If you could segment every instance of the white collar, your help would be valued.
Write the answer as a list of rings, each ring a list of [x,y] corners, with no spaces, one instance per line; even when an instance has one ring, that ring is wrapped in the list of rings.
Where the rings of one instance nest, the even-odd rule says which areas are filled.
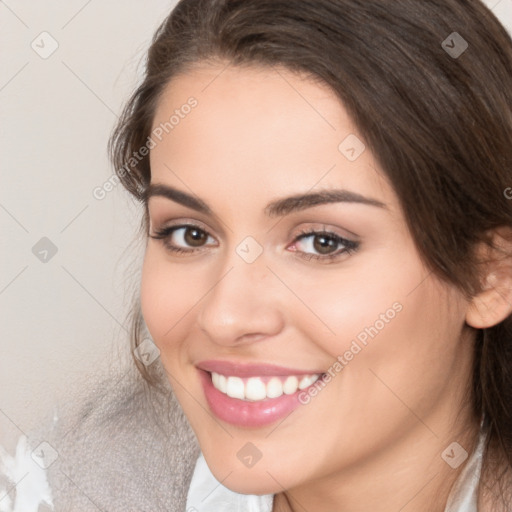
[[[261,496],[240,494],[230,490],[217,481],[209,469],[201,452],[196,463],[187,498],[186,511],[195,512],[272,512],[273,502],[273,495],[267,495]]]
[[[444,512],[478,512],[478,489],[481,473],[482,462],[487,434],[487,430],[483,428],[484,420],[482,421],[477,445],[451,489]]]

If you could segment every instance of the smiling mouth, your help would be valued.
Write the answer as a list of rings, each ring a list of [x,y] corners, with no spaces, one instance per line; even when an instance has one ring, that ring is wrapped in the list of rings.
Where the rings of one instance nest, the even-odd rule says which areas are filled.
[[[229,376],[214,372],[210,372],[213,387],[222,393],[230,397],[246,401],[260,401],[277,398],[283,395],[291,395],[300,390],[306,389],[318,380],[322,375],[321,373],[305,375],[267,376],[255,376],[246,378],[235,376]]]
[[[217,361],[201,362],[197,367],[205,396],[210,411],[219,419],[236,426],[244,428],[260,428],[282,420],[303,404],[300,399],[300,394],[305,393],[323,377],[323,373],[306,372],[272,365],[252,364],[245,364]]]

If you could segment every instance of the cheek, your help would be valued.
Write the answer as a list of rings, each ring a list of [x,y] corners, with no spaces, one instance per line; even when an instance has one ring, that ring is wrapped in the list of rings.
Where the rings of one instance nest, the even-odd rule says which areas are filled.
[[[431,277],[414,289],[421,280],[421,273],[411,273],[419,279],[405,279],[388,286],[376,285],[373,291],[366,290],[366,300],[362,298],[349,302],[341,322],[337,326],[339,332],[344,333],[337,354],[344,357],[344,384],[354,399],[353,407],[362,402],[367,403],[372,411],[381,411],[383,419],[387,414],[390,423],[403,414],[403,400],[418,413],[430,410],[446,390],[461,351],[460,337],[463,321],[462,312],[450,306],[458,299],[442,292]]]
[[[334,358],[352,348],[352,342],[356,341],[362,348],[369,345],[374,338],[380,337],[395,324],[400,324],[403,318],[407,293],[421,280],[421,269],[410,263],[407,268],[402,264],[399,272],[396,268],[397,262],[383,257],[378,259],[379,265],[375,264],[375,257],[371,262],[359,261],[347,270],[341,268],[332,272],[326,272],[323,276],[318,273],[302,273],[299,279],[287,274],[287,283],[293,283],[294,289],[311,312],[304,315],[304,306],[296,308],[302,313],[294,319],[302,325],[306,338],[320,343],[324,351]]]
[[[153,339],[161,351],[167,351],[177,348],[173,340],[182,339],[184,333],[190,329],[189,322],[192,317],[191,313],[194,306],[204,293],[200,285],[200,280],[191,278],[190,273],[185,271],[178,265],[171,265],[152,248],[148,247],[144,260],[141,282],[141,309],[146,324]]]
[[[339,374],[348,366],[344,379],[357,379],[360,393],[364,392],[366,384],[373,390],[378,372],[398,389],[404,389],[407,396],[412,389],[411,384],[421,379],[420,385],[442,382],[449,373],[458,349],[457,339],[462,328],[463,316],[462,309],[450,308],[459,299],[442,292],[432,276],[425,278],[428,273],[419,260],[411,257],[397,265],[402,260],[398,257],[394,260],[379,259],[379,265],[361,265],[365,272],[360,272],[355,268],[350,272],[339,274],[335,280],[327,278],[314,284],[305,279],[298,294],[308,298],[307,302],[321,321],[302,321],[303,331],[308,339],[315,341],[325,353],[329,354],[333,365],[342,358],[341,364],[334,369]]]

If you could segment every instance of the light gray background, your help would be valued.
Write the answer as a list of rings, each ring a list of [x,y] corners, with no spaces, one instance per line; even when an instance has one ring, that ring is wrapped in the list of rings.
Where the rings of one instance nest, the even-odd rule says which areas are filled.
[[[141,211],[118,185],[101,200],[95,199],[93,192],[113,175],[107,159],[106,143],[121,107],[136,84],[142,68],[141,61],[153,32],[174,4],[175,0],[155,0],[151,2],[90,0],[56,1],[0,0],[0,159],[1,177],[0,200],[1,251],[0,262],[0,444],[9,447],[22,433],[37,428],[41,418],[59,402],[86,386],[92,375],[118,365],[129,357],[126,317],[141,264],[143,245],[135,239]],[[485,0],[488,4],[512,33],[512,0]],[[39,261],[31,249],[43,237],[50,238],[58,252],[46,262]],[[48,36],[39,36],[45,30],[58,42],[58,49],[45,60],[31,48],[32,41],[42,53],[52,47]]]
[[[75,1],[0,1],[0,166],[1,170],[0,207],[0,312],[0,444],[9,445],[22,433],[37,428],[41,417],[60,400],[68,398],[72,390],[84,388],[92,374],[119,364],[120,354],[129,355],[126,333],[126,317],[142,256],[142,245],[134,242],[140,216],[137,206],[118,185],[102,200],[94,199],[93,190],[112,176],[105,144],[123,103],[134,88],[142,69],[142,59],[154,31],[175,3],[171,0],[135,1],[73,0]],[[58,49],[47,59],[42,58],[30,47],[33,40],[42,45],[39,34],[46,30],[58,43]],[[42,263],[32,252],[32,247],[43,237],[48,237],[59,250],[47,263]]]

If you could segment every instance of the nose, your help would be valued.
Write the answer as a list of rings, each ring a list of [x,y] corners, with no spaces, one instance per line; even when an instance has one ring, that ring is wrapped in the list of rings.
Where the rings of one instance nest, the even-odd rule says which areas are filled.
[[[242,345],[258,341],[277,334],[282,330],[284,325],[283,310],[278,288],[270,270],[265,266],[264,259],[260,257],[257,261],[249,264],[242,261],[234,261],[216,281],[211,290],[200,303],[197,320],[200,328],[215,344],[226,346]]]

